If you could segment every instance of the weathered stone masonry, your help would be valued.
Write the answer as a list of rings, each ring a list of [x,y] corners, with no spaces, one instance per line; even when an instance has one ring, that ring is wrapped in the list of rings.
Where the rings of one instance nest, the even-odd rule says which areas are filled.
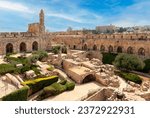
[[[145,58],[150,58],[150,33],[121,33],[115,34],[117,33],[111,34],[85,34],[81,31],[60,32],[56,32],[52,33],[45,32],[44,13],[43,9],[42,11],[41,9],[39,16],[39,23],[35,23],[29,24],[28,31],[29,32],[25,32],[13,33],[15,32],[7,33],[0,33],[0,55],[2,55],[7,53],[30,52],[36,50],[50,50],[51,48],[51,42],[60,44],[64,44],[71,48],[72,49],[95,50],[99,50],[103,52],[124,53],[135,54]]]

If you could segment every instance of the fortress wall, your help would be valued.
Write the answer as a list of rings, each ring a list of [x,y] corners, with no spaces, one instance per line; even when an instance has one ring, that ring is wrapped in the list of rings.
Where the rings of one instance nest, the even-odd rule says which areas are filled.
[[[145,52],[145,57],[150,57],[150,38],[150,34],[140,33],[142,34],[110,34],[90,35],[79,35],[75,36],[71,35],[55,35],[52,40],[58,43],[63,43],[73,49],[75,48],[78,49],[82,49],[85,44],[86,44],[88,49],[92,50],[94,45],[96,45],[97,49],[100,50],[102,45],[105,47],[105,52],[108,52],[109,50],[109,46],[112,46],[113,48],[113,52],[116,53],[117,53],[118,47],[121,47],[123,53],[127,53],[129,51],[127,51],[129,47],[132,47],[133,51],[134,54],[138,55],[140,47],[141,48],[143,48]]]

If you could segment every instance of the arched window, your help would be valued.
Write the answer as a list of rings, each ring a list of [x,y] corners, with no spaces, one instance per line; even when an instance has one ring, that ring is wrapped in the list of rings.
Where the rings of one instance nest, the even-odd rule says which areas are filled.
[[[87,50],[87,44],[84,44],[83,49],[83,50]]]
[[[113,47],[110,45],[108,49],[109,53],[112,53],[113,51]]]
[[[132,47],[128,47],[127,52],[129,54],[133,54],[133,48]]]
[[[138,51],[138,55],[145,56],[145,49],[144,48],[140,48]]]
[[[97,51],[95,50],[97,50],[97,46],[95,44],[93,47],[93,50]]]
[[[6,53],[13,53],[13,45],[10,43],[9,42],[6,46]]]
[[[117,49],[118,54],[119,53],[122,53],[123,51],[123,49],[120,45]]]
[[[103,45],[101,45],[100,51],[104,52],[105,50],[105,46]]]
[[[23,41],[20,45],[20,52],[26,52],[26,45]]]
[[[74,44],[73,49],[76,49],[76,45],[75,46]]]
[[[38,49],[38,44],[35,40],[32,44],[32,49],[33,51],[37,51]]]

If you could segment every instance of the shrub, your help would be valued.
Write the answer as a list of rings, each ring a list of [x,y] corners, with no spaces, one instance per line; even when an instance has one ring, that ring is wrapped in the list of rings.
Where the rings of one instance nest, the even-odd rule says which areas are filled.
[[[61,85],[65,85],[67,81],[68,80],[62,80],[59,82]]]
[[[142,70],[143,69],[145,65],[143,61],[138,57],[134,55],[128,54],[119,54],[115,59],[114,64],[116,67],[128,70]]]
[[[71,82],[68,82],[67,80],[63,80],[58,83],[54,83],[49,86],[45,87],[42,92],[41,92],[37,98],[37,100],[41,100],[54,95],[57,95],[67,90],[73,90],[75,86],[75,84]]]
[[[33,70],[37,76],[38,75],[40,74],[40,70],[36,68],[38,67],[35,65],[31,65],[31,70]]]
[[[0,64],[0,74],[3,75],[7,73],[11,73],[15,71],[17,69],[11,64]]]
[[[41,92],[37,98],[37,100],[41,100],[51,96],[59,94],[65,91],[66,91],[66,86],[64,85],[62,85],[58,83],[53,83],[53,84],[44,88],[42,92]]]
[[[54,46],[56,47],[52,47],[52,51],[54,54],[58,54],[60,50],[60,46]]]
[[[54,83],[50,86],[56,89],[56,94],[59,94],[63,92],[67,89],[66,86],[62,85],[58,83]]]
[[[122,72],[123,71],[119,72],[118,71],[119,76],[123,78],[127,81],[131,81],[137,83],[137,84],[141,84],[142,83],[142,79],[137,75],[132,73]]]
[[[38,56],[38,60],[39,58],[40,62],[43,58],[48,57],[48,53],[45,51],[42,50],[40,51],[33,52],[33,56],[34,55]]]
[[[104,64],[113,64],[114,61],[117,55],[118,54],[110,53],[102,53],[103,56],[102,61]]]
[[[143,68],[143,72],[149,73],[150,71],[150,59],[148,59],[144,61],[145,65],[144,70]]]
[[[37,54],[35,54],[30,57],[29,58],[32,63],[34,63],[38,61],[39,59],[39,55]]]
[[[21,88],[3,97],[2,98],[3,101],[27,101],[29,88],[28,86],[25,86]]]
[[[29,94],[32,94],[44,88],[45,87],[50,85],[58,81],[58,76],[50,76],[52,77],[41,78],[33,80],[31,80],[21,83],[24,85],[28,85],[30,87],[31,93]]]
[[[65,87],[66,85],[67,90],[73,90],[75,87],[75,83],[71,82],[66,82]]]

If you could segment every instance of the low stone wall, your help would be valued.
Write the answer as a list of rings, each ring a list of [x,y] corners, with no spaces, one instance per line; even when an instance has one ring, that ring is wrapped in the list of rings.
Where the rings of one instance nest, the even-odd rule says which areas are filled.
[[[87,101],[106,101],[107,99],[107,98],[111,97],[111,96],[114,91],[114,89],[108,88],[104,88],[100,90],[92,95],[86,99],[84,100]]]

